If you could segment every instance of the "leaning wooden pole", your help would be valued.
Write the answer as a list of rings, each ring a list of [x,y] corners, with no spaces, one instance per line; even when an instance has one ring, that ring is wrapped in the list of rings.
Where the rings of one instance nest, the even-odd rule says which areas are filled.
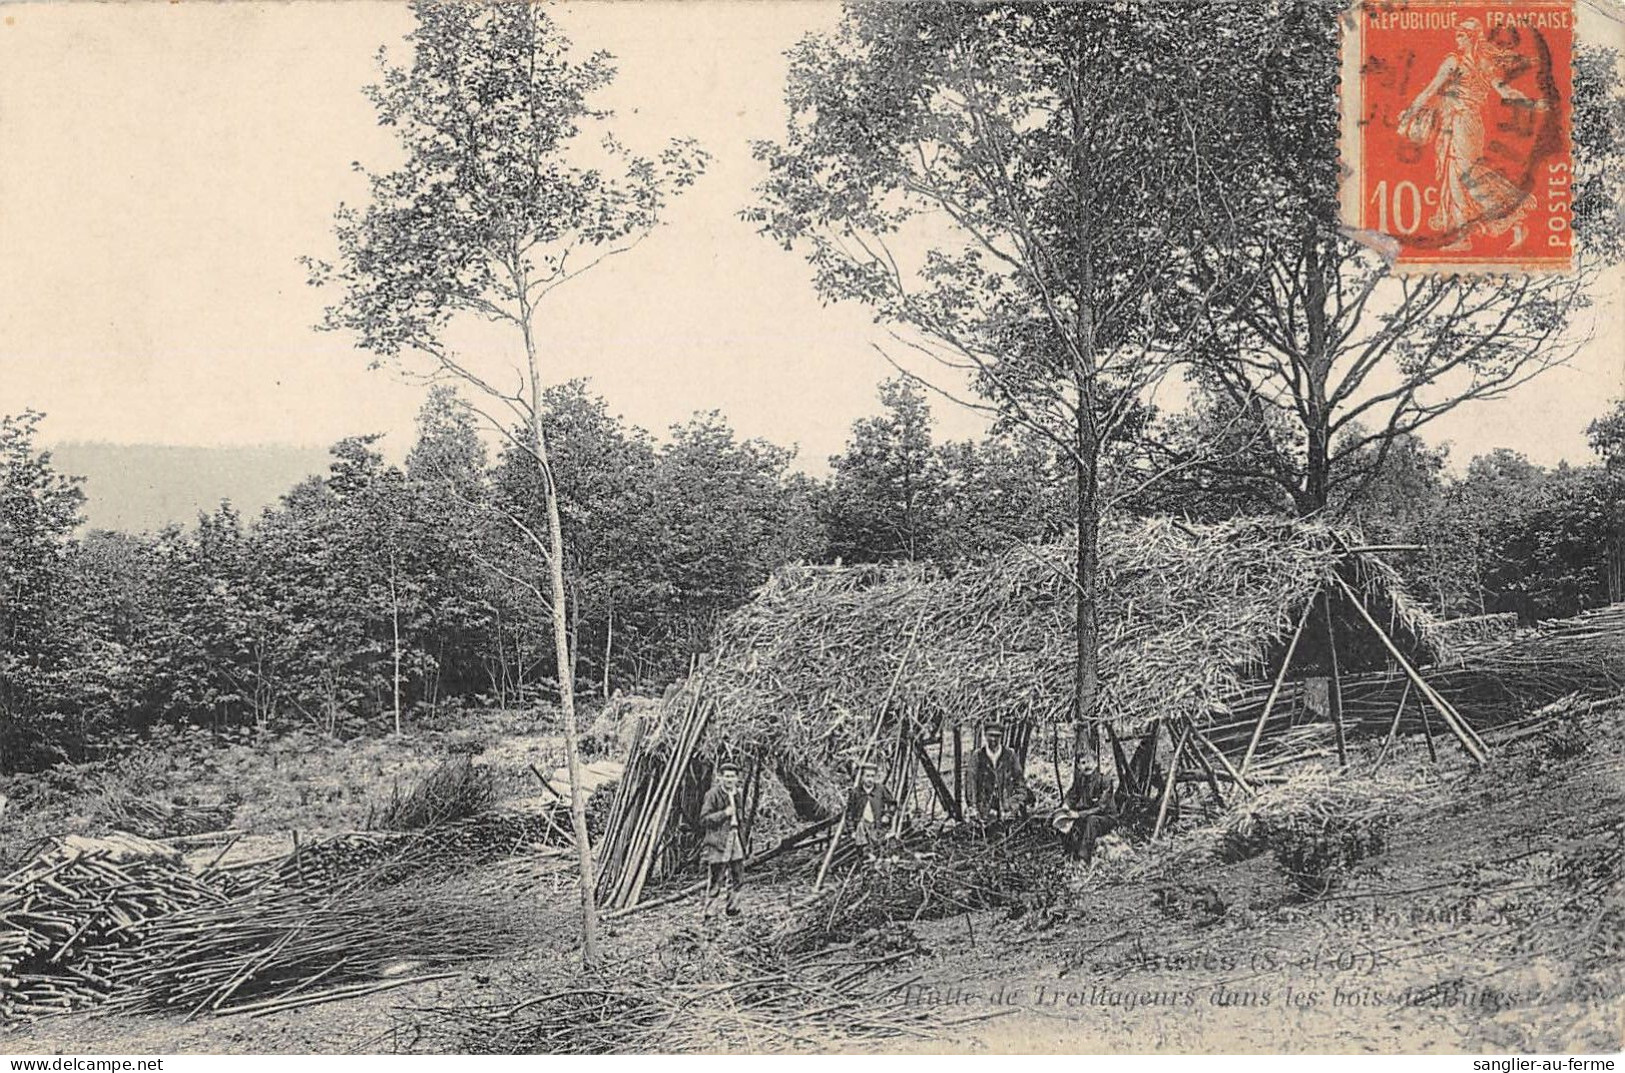
[[[963,785],[962,773],[963,769],[962,728],[956,718],[953,729],[954,795],[956,810],[962,817],[964,808]]]
[[[646,832],[639,865],[635,870],[627,904],[636,904],[651,872],[659,851],[671,806],[686,774],[688,765],[710,712],[709,702],[697,701],[681,738],[678,751],[672,755],[668,768],[668,778],[651,817],[651,821]]]
[[[884,716],[911,656],[929,605],[922,607],[912,627],[902,655],[886,692],[880,703],[867,741],[854,774],[853,787],[860,785],[863,765],[867,763],[883,726]],[[821,889],[846,824],[846,801],[841,801],[840,819],[831,837],[814,884],[813,893],[817,894]]]
[[[1195,726],[1194,721],[1187,720],[1187,724],[1198,743],[1204,745],[1213,753],[1235,784],[1250,796],[1255,796],[1256,792],[1252,786],[1236,768],[1225,754],[1208,736]]]
[[[1477,742],[1465,729],[1464,721],[1432,688],[1404,656],[1393,641],[1377,623],[1366,607],[1343,578],[1334,572],[1333,577],[1346,596],[1390,654],[1405,672],[1424,699],[1431,703],[1471,757],[1481,765],[1487,762],[1487,753],[1481,742]]]
[[[1218,784],[1217,776],[1212,766],[1199,748],[1193,746],[1190,750],[1191,757],[1196,761],[1206,779],[1215,798],[1221,807],[1224,805],[1224,796]],[[1184,723],[1188,732],[1195,738],[1194,726],[1187,716]]]
[[[1190,729],[1187,727],[1182,730],[1171,757],[1169,769],[1160,803],[1157,817],[1151,837],[1153,841],[1159,836],[1163,828],[1172,796],[1177,782],[1180,761],[1190,735]]]
[[[1373,771],[1380,769],[1388,751],[1397,735],[1405,709],[1412,683],[1407,679],[1383,744],[1373,766]]]
[[[1426,703],[1418,705],[1421,718],[1426,746],[1431,762],[1437,763],[1439,758],[1431,728],[1431,722],[1428,716]]]
[[[1336,633],[1330,593],[1323,590],[1322,595],[1330,672],[1330,684],[1329,707],[1335,730],[1335,737],[1340,766],[1346,768],[1348,764],[1348,754],[1343,722],[1343,693]]]
[[[1262,711],[1255,725],[1246,751],[1239,768],[1239,773],[1244,775],[1253,757],[1267,721],[1279,696],[1301,637],[1314,607],[1312,599],[1306,606],[1293,634]]]
[[[963,817],[937,766],[933,764],[924,745],[919,739],[914,739],[913,745],[917,758],[931,785],[938,801],[942,804],[947,814],[957,822],[962,821]]]

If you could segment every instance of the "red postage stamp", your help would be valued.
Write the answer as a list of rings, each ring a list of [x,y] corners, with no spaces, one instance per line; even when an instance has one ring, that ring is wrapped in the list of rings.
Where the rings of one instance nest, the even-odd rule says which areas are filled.
[[[1572,157],[1570,133],[1574,16],[1572,0],[1506,0],[1497,4],[1462,0],[1357,0],[1345,25],[1341,92],[1343,185],[1341,193],[1343,224],[1390,253],[1399,272],[1565,272],[1572,267]]]

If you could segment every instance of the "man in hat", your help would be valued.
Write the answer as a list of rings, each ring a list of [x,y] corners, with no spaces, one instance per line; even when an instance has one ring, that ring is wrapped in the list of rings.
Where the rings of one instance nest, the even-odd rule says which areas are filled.
[[[742,911],[738,904],[738,896],[743,880],[744,849],[740,835],[742,796],[739,791],[739,768],[730,760],[719,767],[720,780],[708,792],[702,805],[702,823],[704,830],[702,857],[708,867],[709,874],[702,915],[707,920],[713,916],[717,897],[727,890],[726,912],[729,917],[739,917]]]
[[[1025,779],[1013,750],[1006,748],[1004,726],[993,722],[983,728],[983,746],[972,754],[970,768],[971,805],[983,823],[1013,817],[1026,801]]]
[[[1070,855],[1087,863],[1091,861],[1097,840],[1118,826],[1119,810],[1111,782],[1099,769],[1098,759],[1091,753],[1085,753],[1079,760],[1078,772],[1061,805],[1052,816],[1052,824],[1060,835]]]
[[[897,806],[896,798],[880,780],[877,765],[867,762],[862,765],[859,783],[850,793],[846,804],[845,821],[856,843],[863,847],[868,858],[873,860],[887,836],[887,830],[895,814]]]

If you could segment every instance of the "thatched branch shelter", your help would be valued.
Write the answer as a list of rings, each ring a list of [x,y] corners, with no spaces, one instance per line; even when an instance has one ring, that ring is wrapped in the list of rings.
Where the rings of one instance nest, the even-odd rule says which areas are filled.
[[[667,702],[667,736],[677,757],[729,753],[796,770],[833,806],[859,757],[883,742],[895,765],[912,763],[910,745],[945,728],[996,721],[1023,727],[1072,721],[1075,607],[1071,544],[1018,548],[984,561],[948,567],[926,564],[842,567],[798,565],[782,569],[720,626],[712,651]],[[1245,749],[1218,759],[1234,772],[1245,767],[1289,680],[1329,679],[1336,709],[1343,677],[1378,672],[1416,683],[1414,704],[1437,704],[1441,720],[1475,755],[1482,742],[1415,671],[1444,657],[1427,614],[1404,594],[1394,570],[1347,535],[1323,524],[1271,517],[1206,526],[1161,518],[1112,521],[1102,529],[1099,619],[1101,634],[1101,719],[1122,736],[1159,724],[1208,740],[1202,730],[1258,715]]]

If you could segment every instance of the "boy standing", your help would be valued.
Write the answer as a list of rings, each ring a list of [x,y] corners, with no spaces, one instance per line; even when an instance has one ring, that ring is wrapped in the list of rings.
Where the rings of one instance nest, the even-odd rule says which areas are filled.
[[[702,857],[708,868],[708,883],[704,898],[702,917],[709,920],[713,915],[717,897],[727,890],[726,913],[730,918],[740,917],[742,911],[738,904],[738,896],[743,880],[744,849],[740,835],[741,803],[738,765],[726,760],[719,768],[720,780],[707,794],[702,806],[702,823],[705,828]]]

